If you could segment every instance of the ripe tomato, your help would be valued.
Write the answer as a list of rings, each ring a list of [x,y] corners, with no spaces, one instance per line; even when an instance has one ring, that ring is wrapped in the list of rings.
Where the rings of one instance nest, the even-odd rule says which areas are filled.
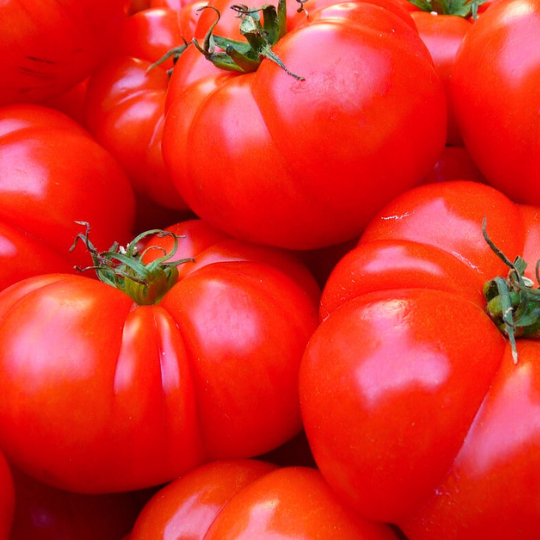
[[[124,16],[125,0],[4,0],[1,5],[0,32],[0,105],[21,102],[37,102],[60,95],[89,75],[108,54]]]
[[[9,540],[11,530],[15,504],[15,499],[13,481],[10,469],[3,455],[0,452],[0,540]]]
[[[288,253],[223,239],[223,234],[195,223],[196,232],[190,232],[190,223],[174,229],[187,237],[179,239],[175,260],[193,256],[196,260],[182,268],[176,285],[172,267],[162,269],[147,288],[127,277],[134,270],[121,266],[117,279],[133,297],[107,284],[82,276],[51,274],[23,280],[2,292],[0,302],[0,445],[15,465],[37,479],[64,489],[92,493],[130,490],[166,482],[205,461],[218,458],[252,457],[273,449],[302,431],[297,389],[299,364],[307,341],[317,324],[318,289],[309,271]],[[168,249],[168,237],[158,237],[146,246],[146,256],[162,257]],[[149,270],[142,270],[133,278],[141,281]],[[103,267],[103,258],[95,259]]]
[[[280,539],[333,540],[396,540],[394,533],[386,526],[369,522],[358,517],[355,513],[341,505],[316,470],[302,467],[289,467],[280,469],[261,461],[223,461],[205,465],[168,485],[154,496],[140,514],[129,540],[164,540],[171,537],[169,531],[174,531],[174,538],[178,540],[239,540],[243,538],[262,540]]]
[[[74,221],[86,220],[91,222],[96,243],[102,250],[108,248],[116,238],[126,239],[131,233],[134,211],[134,198],[129,182],[115,160],[77,123],[59,112],[36,105],[14,105],[0,108],[0,239],[0,289],[20,279],[45,272],[70,272],[74,264],[86,265],[87,256],[81,247],[70,253],[69,249],[81,228]]]
[[[540,344],[533,339],[518,339],[517,354],[497,326],[509,331],[494,306],[499,300],[488,287],[489,317],[483,293],[485,283],[497,276],[507,276],[508,268],[483,238],[482,221],[486,216],[488,236],[512,261],[519,254],[532,263],[540,257],[540,208],[516,205],[492,187],[472,182],[450,182],[421,186],[401,196],[384,208],[362,235],[359,245],[342,259],[327,282],[321,302],[321,324],[309,342],[300,372],[300,397],[306,433],[319,468],[337,494],[368,518],[397,523],[410,540],[537,539],[540,513],[535,501],[540,483],[540,425],[536,420],[540,402]],[[524,274],[536,281],[534,264]],[[513,308],[517,322],[521,307]]]
[[[479,18],[465,38],[456,59],[451,86],[453,103],[458,125],[466,147],[489,183],[519,203],[540,204],[540,185],[538,181],[540,154],[540,148],[538,144],[540,89],[538,82],[540,75],[540,11],[540,0],[512,0],[493,3]]]
[[[443,89],[427,50],[418,35],[409,14],[394,2],[359,2],[309,8],[309,18],[303,13],[292,16],[299,5],[289,4],[289,30],[272,49],[289,71],[305,79],[299,80],[273,62],[265,58],[255,72],[235,73],[217,68],[191,45],[177,61],[169,87],[163,143],[164,160],[177,188],[192,210],[215,226],[245,240],[297,249],[311,249],[345,241],[359,234],[371,216],[392,197],[421,181],[435,162],[444,144],[446,129],[446,105]],[[227,0],[209,3],[222,14],[214,36],[237,37],[239,21]],[[195,32],[199,43],[218,14],[207,8],[201,15]]]
[[[135,190],[144,197],[148,198],[161,206],[178,210],[186,210],[186,205],[174,187],[163,161],[161,144],[164,121],[164,108],[169,78],[164,68],[172,68],[172,60],[147,72],[150,65],[161,58],[168,50],[182,43],[178,22],[178,14],[170,9],[149,9],[137,13],[126,20],[117,51],[89,80],[85,101],[85,124],[94,136],[120,163],[130,179]]]
[[[450,93],[450,84],[455,57],[462,40],[472,25],[472,20],[457,15],[441,14],[434,12],[412,11],[411,15],[418,29],[420,36],[426,45],[433,59],[438,73],[444,86],[448,102],[447,145],[459,146],[463,144],[454,116]]]

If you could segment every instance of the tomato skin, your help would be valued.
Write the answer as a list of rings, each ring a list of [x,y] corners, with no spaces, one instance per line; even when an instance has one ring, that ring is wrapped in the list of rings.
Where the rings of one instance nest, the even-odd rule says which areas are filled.
[[[2,76],[0,83],[0,105],[22,102],[38,102],[58,96],[85,78],[104,60],[110,49],[124,16],[124,0],[78,0],[74,1],[42,0],[7,0],[2,3],[2,16],[0,20],[0,69]]]
[[[539,101],[538,79],[540,75],[540,59],[536,53],[540,45],[540,3],[536,0],[514,0],[494,3],[479,18],[465,38],[456,59],[451,88],[456,118],[466,147],[489,183],[517,202],[529,204],[540,204],[540,188],[538,184],[538,125],[537,105]]]
[[[540,481],[537,464],[540,459],[540,431],[534,420],[540,397],[540,375],[534,363],[540,352],[536,341],[518,340],[518,365],[513,363],[510,345],[486,314],[482,291],[483,283],[497,275],[506,276],[508,269],[487,245],[482,234],[482,218],[486,215],[488,235],[511,260],[519,253],[529,262],[539,259],[540,222],[538,208],[517,205],[491,187],[473,182],[450,182],[423,186],[400,196],[381,211],[362,236],[358,246],[344,257],[328,279],[321,302],[321,324],[310,340],[300,370],[300,398],[305,429],[315,459],[323,475],[341,497],[368,518],[397,523],[409,540],[470,540],[487,536],[494,539],[516,538],[536,539],[540,517],[534,501]],[[526,273],[534,280],[534,264]]]
[[[82,248],[68,252],[81,228],[75,221],[91,222],[96,244],[106,250],[116,238],[124,239],[130,235],[133,223],[134,207],[133,193],[125,175],[113,158],[75,121],[56,111],[36,105],[13,105],[0,108],[0,228],[3,241],[0,249],[3,262],[0,274],[0,287],[3,288],[19,279],[46,272],[70,272],[74,264],[85,265],[88,259]]]
[[[183,44],[178,21],[178,14],[175,10],[166,8],[150,8],[139,12],[127,18],[123,25],[116,53],[123,56],[129,56],[153,63],[158,60],[172,48]],[[172,58],[160,65],[166,69],[173,68]]]
[[[12,475],[9,467],[3,455],[0,452],[0,540],[8,540],[10,537],[15,505],[15,495]]]
[[[456,55],[462,40],[472,26],[471,20],[455,15],[444,15],[419,11],[412,11],[411,15],[418,29],[420,36],[428,48],[433,59],[438,73],[444,86],[448,102],[447,139],[447,145],[462,146],[463,144],[454,116],[450,93],[450,83]]]
[[[129,540],[162,539],[170,538],[167,531],[174,530],[176,540],[197,540],[255,538],[266,540],[278,537],[284,539],[319,539],[391,540],[396,538],[389,528],[362,520],[341,505],[325,483],[317,470],[300,467],[290,467],[278,469],[268,463],[257,461],[232,461],[228,462],[215,462],[201,467],[170,484],[157,494],[142,511]]]
[[[164,122],[164,107],[169,80],[165,70],[172,67],[172,60],[149,71],[151,64],[161,58],[166,52],[182,43],[176,12],[170,9],[147,9],[129,17],[125,24],[116,53],[92,75],[89,81],[84,104],[84,122],[98,142],[106,148],[119,162],[130,179],[136,192],[163,207],[176,210],[186,210],[187,206],[174,187],[163,160],[162,151],[162,137]]]
[[[0,353],[0,386],[5,398],[0,406],[0,443],[17,467],[38,479],[64,489],[89,493],[123,491],[161,484],[210,459],[256,456],[275,448],[301,431],[297,384],[299,364],[306,343],[317,324],[317,303],[309,287],[300,286],[297,277],[264,262],[262,256],[250,258],[251,248],[242,256],[238,248],[235,257],[198,268],[181,279],[157,305],[137,306],[127,295],[98,281],[81,276],[47,275],[20,282],[5,291],[1,298]]]
[[[446,125],[446,106],[442,87],[423,42],[403,17],[379,6],[366,3],[343,4],[338,17],[334,6],[310,9],[310,18],[295,26],[273,49],[290,71],[306,78],[300,82],[271,62],[264,60],[256,72],[239,75],[220,72],[192,47],[185,52],[175,66],[167,99],[163,145],[164,159],[178,190],[195,213],[231,234],[248,241],[296,249],[311,249],[342,242],[358,235],[372,215],[390,198],[420,182],[442,150]],[[200,15],[196,37],[215,19],[215,13],[207,9]],[[216,4],[224,14],[215,31],[228,35],[227,4]]]

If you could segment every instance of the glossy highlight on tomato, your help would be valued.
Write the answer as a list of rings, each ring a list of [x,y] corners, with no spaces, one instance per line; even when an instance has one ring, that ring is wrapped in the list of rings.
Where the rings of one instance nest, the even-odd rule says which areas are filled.
[[[342,259],[328,279],[321,302],[321,324],[310,340],[300,370],[300,397],[306,433],[321,473],[344,501],[368,518],[399,524],[409,540],[460,540],[521,538],[531,540],[537,537],[540,515],[533,501],[540,481],[540,430],[535,419],[540,402],[539,344],[535,337],[517,339],[517,353],[486,311],[484,284],[499,275],[505,280],[510,270],[483,238],[482,222],[485,217],[488,237],[512,262],[518,254],[530,263],[525,274],[537,287],[534,264],[540,257],[540,213],[537,207],[516,204],[492,187],[472,182],[447,182],[417,187],[386,206],[367,228],[357,247]]]
[[[133,490],[167,482],[201,463],[216,459],[253,457],[277,447],[301,431],[298,391],[298,369],[304,348],[317,323],[318,289],[313,277],[301,263],[287,253],[222,239],[223,235],[197,222],[176,227],[175,232],[188,238],[178,238],[177,260],[193,257],[176,281],[167,277],[154,301],[149,301],[141,284],[126,278],[126,292],[94,279],[80,275],[47,274],[18,282],[0,294],[0,392],[4,397],[0,404],[0,445],[14,464],[24,472],[56,487],[86,493],[96,493]],[[170,253],[170,235],[157,237],[147,245],[147,255]]]
[[[435,162],[444,145],[446,125],[446,103],[442,86],[428,51],[418,35],[409,14],[396,3],[380,1],[329,5],[314,3],[307,14],[297,14],[294,1],[288,7],[288,31],[272,49],[290,73],[265,58],[255,72],[239,73],[218,69],[192,45],[182,54],[173,71],[167,98],[163,146],[165,163],[180,194],[197,215],[242,240],[295,249],[312,249],[342,242],[357,236],[376,211],[396,195],[419,183]],[[214,34],[227,37],[238,38],[238,20],[228,1],[210,2],[221,15]],[[213,9],[204,9],[194,33],[200,45],[217,16]]]
[[[317,470],[303,467],[290,467],[280,468],[262,461],[237,460],[216,462],[202,466],[173,482],[155,495],[141,513],[130,536],[130,540],[169,540],[174,530],[174,540],[239,540],[244,539],[271,540],[277,538],[284,540],[295,540],[299,538],[307,540],[396,540],[396,536],[387,526],[373,523],[358,517],[355,513],[340,504]]]

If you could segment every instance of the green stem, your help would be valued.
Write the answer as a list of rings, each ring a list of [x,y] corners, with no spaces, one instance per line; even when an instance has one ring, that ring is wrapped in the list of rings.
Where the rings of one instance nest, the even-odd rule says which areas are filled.
[[[208,60],[221,69],[241,73],[249,73],[257,70],[263,59],[267,59],[275,63],[289,75],[299,80],[304,80],[304,78],[288,70],[280,58],[273,52],[272,47],[286,34],[286,0],[279,0],[277,9],[274,5],[266,4],[258,8],[251,9],[244,5],[235,5],[230,8],[237,12],[240,21],[240,32],[247,41],[238,41],[215,35],[214,30],[221,17],[220,11],[211,5],[201,9],[213,9],[217,15],[217,19],[210,27],[201,45],[195,37],[191,42]],[[303,10],[303,5],[306,0],[297,0],[300,4],[299,12]],[[261,16],[260,12],[265,23],[261,23]]]
[[[540,339],[540,288],[535,287],[535,283],[524,275],[527,265],[524,259],[518,256],[513,262],[497,247],[489,237],[486,230],[486,219],[484,218],[482,226],[484,238],[493,251],[510,269],[506,278],[497,277],[485,283],[483,292],[487,303],[486,310],[488,314],[498,327],[509,339],[512,349],[513,360],[517,364],[518,358],[516,338],[525,337],[532,339]],[[540,260],[536,265],[536,281],[540,283],[539,275]]]
[[[85,232],[77,235],[71,249],[74,249],[78,241],[83,241],[92,258],[93,265],[83,268],[76,267],[80,272],[94,269],[99,280],[127,293],[138,305],[146,305],[157,304],[170,289],[176,284],[179,275],[177,266],[186,262],[193,262],[191,258],[172,261],[178,247],[178,236],[173,233],[156,229],[144,232],[131,241],[125,248],[116,243],[107,251],[99,252],[89,239],[90,225],[86,222],[76,222],[85,227]],[[167,253],[163,248],[152,247],[139,253],[138,244],[149,235],[172,236],[174,240],[173,250]],[[164,254],[147,264],[143,263],[143,257],[149,249],[160,249]]]

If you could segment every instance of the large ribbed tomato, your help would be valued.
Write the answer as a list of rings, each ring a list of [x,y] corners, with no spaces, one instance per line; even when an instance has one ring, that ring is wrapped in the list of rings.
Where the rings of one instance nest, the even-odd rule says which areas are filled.
[[[135,540],[256,540],[396,540],[396,536],[389,527],[367,521],[340,503],[317,470],[303,467],[291,467],[279,468],[266,462],[253,460],[236,460],[216,462],[202,466],[170,484],[156,494],[142,511],[129,538]]]
[[[538,335],[538,295],[534,262],[540,258],[540,208],[515,204],[492,187],[471,182],[449,182],[423,186],[406,193],[388,205],[368,227],[358,246],[342,259],[327,282],[321,304],[322,323],[310,341],[301,367],[300,394],[306,432],[320,470],[339,495],[366,517],[397,523],[410,540],[538,539],[540,509],[537,503],[540,490],[540,346]],[[487,236],[509,259],[511,271],[483,237],[482,222],[485,217]],[[514,351],[506,336],[521,336]],[[523,277],[522,261],[515,256],[523,256],[530,264]]]
[[[420,39],[410,15],[394,1],[353,2],[331,5],[321,1],[307,7],[309,14],[295,12],[294,0],[277,5],[284,24],[260,33],[283,35],[271,49],[287,69],[265,57],[254,72],[223,71],[204,58],[222,61],[215,46],[228,47],[218,36],[238,37],[238,10],[243,11],[243,33],[253,21],[246,7],[231,8],[232,1],[216,0],[201,14],[195,34],[201,49],[207,43],[205,56],[193,44],[181,56],[174,69],[169,88],[163,144],[164,158],[176,187],[193,211],[219,228],[246,240],[289,248],[308,249],[334,244],[357,236],[374,213],[396,195],[419,183],[436,161],[444,145],[446,126],[446,106],[443,88],[426,47]],[[222,16],[210,40],[203,37],[217,17],[216,9]],[[276,12],[266,7],[265,20],[270,21]],[[247,69],[254,69],[260,53],[251,53],[254,59]],[[290,10],[285,34],[285,9]]]
[[[163,483],[206,461],[218,458],[253,457],[277,447],[302,430],[298,394],[298,368],[305,346],[317,323],[318,287],[308,270],[288,253],[240,243],[197,221],[176,226],[178,249],[173,257],[171,235],[153,239],[146,247],[145,268],[136,254],[137,238],[126,251],[132,257],[127,264],[122,249],[111,259],[94,252],[94,261],[106,283],[80,275],[50,274],[24,280],[3,291],[0,299],[0,446],[13,463],[30,475],[61,488],[90,493],[128,490]],[[166,251],[171,260],[195,257],[175,271],[175,263],[160,261]],[[119,289],[107,284],[116,280]]]

